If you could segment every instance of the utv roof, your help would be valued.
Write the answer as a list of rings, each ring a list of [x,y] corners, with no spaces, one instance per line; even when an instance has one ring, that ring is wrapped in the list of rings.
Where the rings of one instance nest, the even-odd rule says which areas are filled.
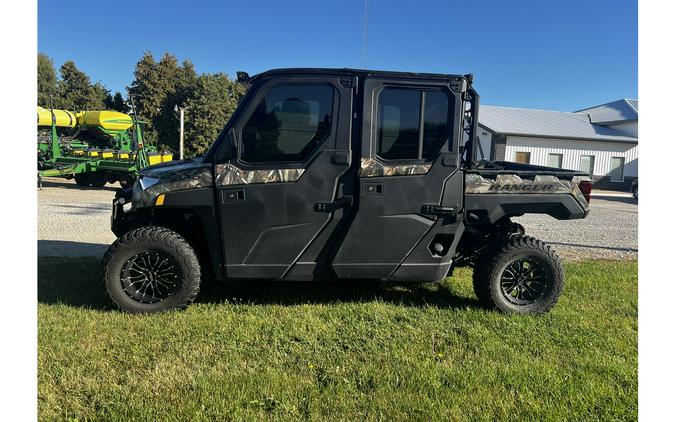
[[[283,68],[279,69],[273,69],[257,74],[250,78],[251,81],[271,76],[292,75],[302,75],[315,74],[345,76],[370,77],[405,78],[406,79],[422,79],[427,80],[431,79],[444,80],[460,80],[465,79],[471,82],[473,75],[462,75],[444,74],[426,73],[408,72],[386,71],[358,69],[340,68]],[[237,72],[241,73],[245,74],[245,72]]]

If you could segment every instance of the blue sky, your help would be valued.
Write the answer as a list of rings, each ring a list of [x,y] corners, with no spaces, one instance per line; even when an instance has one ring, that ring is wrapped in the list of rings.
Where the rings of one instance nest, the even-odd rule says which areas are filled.
[[[223,72],[233,75],[239,69],[253,74],[274,67],[348,67],[429,72],[472,73],[483,104],[559,110],[574,110],[624,97],[637,98],[637,0],[483,1],[402,1],[368,0],[367,45],[364,63],[363,44],[364,1],[195,1],[135,1],[119,0],[112,2],[40,0],[38,4],[38,50],[52,57],[57,66],[70,58],[95,81],[100,81],[113,91],[123,91],[133,78],[133,67],[144,51],[151,50],[157,57],[169,51],[181,59],[191,59],[199,73]]]

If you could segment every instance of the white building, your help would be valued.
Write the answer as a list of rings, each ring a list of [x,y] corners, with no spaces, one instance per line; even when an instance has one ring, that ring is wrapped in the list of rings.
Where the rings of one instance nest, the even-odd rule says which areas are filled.
[[[485,157],[494,160],[512,161],[568,169],[581,170],[591,174],[597,188],[621,190],[629,190],[632,180],[638,176],[638,100],[624,99],[574,112],[567,112],[488,106],[481,106],[479,113],[479,140]]]

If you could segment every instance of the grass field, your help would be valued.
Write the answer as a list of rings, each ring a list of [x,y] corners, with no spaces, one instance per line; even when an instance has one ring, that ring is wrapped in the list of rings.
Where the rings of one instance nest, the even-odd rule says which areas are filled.
[[[560,302],[551,313],[540,317],[510,316],[480,309],[472,293],[469,270],[462,270],[443,283],[409,288],[387,288],[327,285],[267,283],[223,287],[207,286],[198,302],[185,311],[149,316],[134,316],[115,311],[107,304],[98,275],[98,261],[84,258],[40,258],[39,263],[39,364],[38,399],[40,419],[169,420],[514,420],[637,420],[637,262],[602,262],[566,263],[567,286]]]

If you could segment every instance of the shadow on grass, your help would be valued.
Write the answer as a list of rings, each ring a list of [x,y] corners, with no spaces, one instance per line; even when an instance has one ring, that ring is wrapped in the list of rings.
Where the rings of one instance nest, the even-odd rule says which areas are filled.
[[[85,307],[99,309],[113,309],[112,305],[108,303],[107,297],[100,274],[100,259],[91,257],[38,257],[38,303],[55,304],[59,303],[77,307]]]
[[[235,283],[204,282],[197,300],[198,303],[219,303],[230,302],[260,305],[282,305],[348,303],[362,303],[377,300],[407,306],[434,306],[446,308],[478,307],[477,299],[456,296],[446,284],[434,283],[392,286],[372,282],[354,281],[306,282],[271,281],[243,281]],[[45,304],[58,304],[104,310],[114,309],[108,300],[102,281],[99,259],[82,257],[40,257],[38,261],[38,302]]]
[[[61,240],[38,240],[37,245],[38,253],[38,257],[53,257],[57,256],[62,257],[102,257],[109,246],[108,244],[98,243],[77,242]]]

